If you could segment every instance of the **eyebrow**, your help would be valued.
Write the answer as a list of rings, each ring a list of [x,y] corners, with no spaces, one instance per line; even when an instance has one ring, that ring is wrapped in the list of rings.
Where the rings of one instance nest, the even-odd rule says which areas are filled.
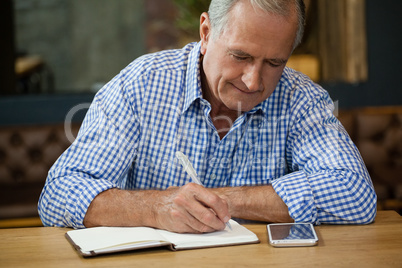
[[[238,55],[238,56],[253,57],[253,56],[241,50],[235,49],[228,49],[228,51],[227,49],[228,53],[232,53]]]
[[[230,53],[235,54],[242,57],[247,57],[254,58],[253,56],[246,52],[242,50],[236,49],[228,49],[227,52]],[[274,58],[270,58],[272,59],[263,59],[266,61],[273,62],[277,64],[286,64],[288,60],[286,59]]]

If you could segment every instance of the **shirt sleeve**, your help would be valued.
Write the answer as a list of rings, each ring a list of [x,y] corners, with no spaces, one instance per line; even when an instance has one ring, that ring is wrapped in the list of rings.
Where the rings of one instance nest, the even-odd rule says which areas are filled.
[[[84,228],[83,222],[87,209],[94,198],[100,193],[106,190],[119,187],[132,163],[136,153],[135,148],[139,133],[139,124],[128,97],[120,78],[121,73],[105,86],[95,97],[89,109],[75,141],[61,156],[55,163],[49,172],[47,180],[39,200],[38,207],[39,214],[44,225],[65,227]]]
[[[298,115],[290,127],[287,143],[287,163],[292,172],[273,181],[272,186],[288,207],[290,216],[297,222],[305,222],[339,224],[351,223],[360,224],[370,223],[374,220],[376,213],[376,195],[368,172],[358,150],[351,140],[343,126],[333,114],[333,104],[326,92],[320,98],[296,107],[303,107],[293,113]]]

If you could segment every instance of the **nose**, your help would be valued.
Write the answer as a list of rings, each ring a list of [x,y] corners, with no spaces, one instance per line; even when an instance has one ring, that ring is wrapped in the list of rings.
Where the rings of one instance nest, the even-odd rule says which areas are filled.
[[[251,64],[253,65],[248,66],[245,71],[242,79],[249,91],[257,91],[261,89],[262,87],[261,67],[256,64]]]

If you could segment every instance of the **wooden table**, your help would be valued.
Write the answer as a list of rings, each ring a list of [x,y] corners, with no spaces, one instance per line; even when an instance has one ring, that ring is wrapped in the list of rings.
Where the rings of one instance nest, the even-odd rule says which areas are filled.
[[[64,237],[65,232],[69,229],[47,227],[4,229],[0,230],[0,267],[133,267],[255,267],[367,267],[402,267],[402,217],[394,211],[379,211],[375,223],[368,225],[322,225],[316,227],[320,241],[318,246],[298,248],[273,248],[267,242],[267,236],[265,224],[256,224],[244,225],[249,229],[257,234],[262,243],[258,244],[193,250],[173,252],[163,248],[151,249],[87,258],[80,257]]]

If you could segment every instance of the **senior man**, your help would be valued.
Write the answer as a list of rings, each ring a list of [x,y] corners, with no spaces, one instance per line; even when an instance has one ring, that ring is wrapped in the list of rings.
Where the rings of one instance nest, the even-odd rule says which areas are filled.
[[[376,213],[376,196],[371,180],[359,153],[342,126],[332,113],[334,106],[327,92],[304,75],[285,66],[294,49],[302,38],[305,18],[304,3],[300,0],[212,0],[208,13],[202,13],[200,20],[200,42],[189,44],[181,49],[164,51],[139,57],[123,70],[97,93],[82,125],[76,140],[56,162],[50,171],[39,202],[39,213],[44,224],[48,226],[70,226],[76,228],[96,226],[149,226],[177,232],[210,232],[223,229],[230,217],[271,222],[302,222],[344,224],[372,222]],[[187,155],[204,186],[193,183],[175,157],[177,150]]]

